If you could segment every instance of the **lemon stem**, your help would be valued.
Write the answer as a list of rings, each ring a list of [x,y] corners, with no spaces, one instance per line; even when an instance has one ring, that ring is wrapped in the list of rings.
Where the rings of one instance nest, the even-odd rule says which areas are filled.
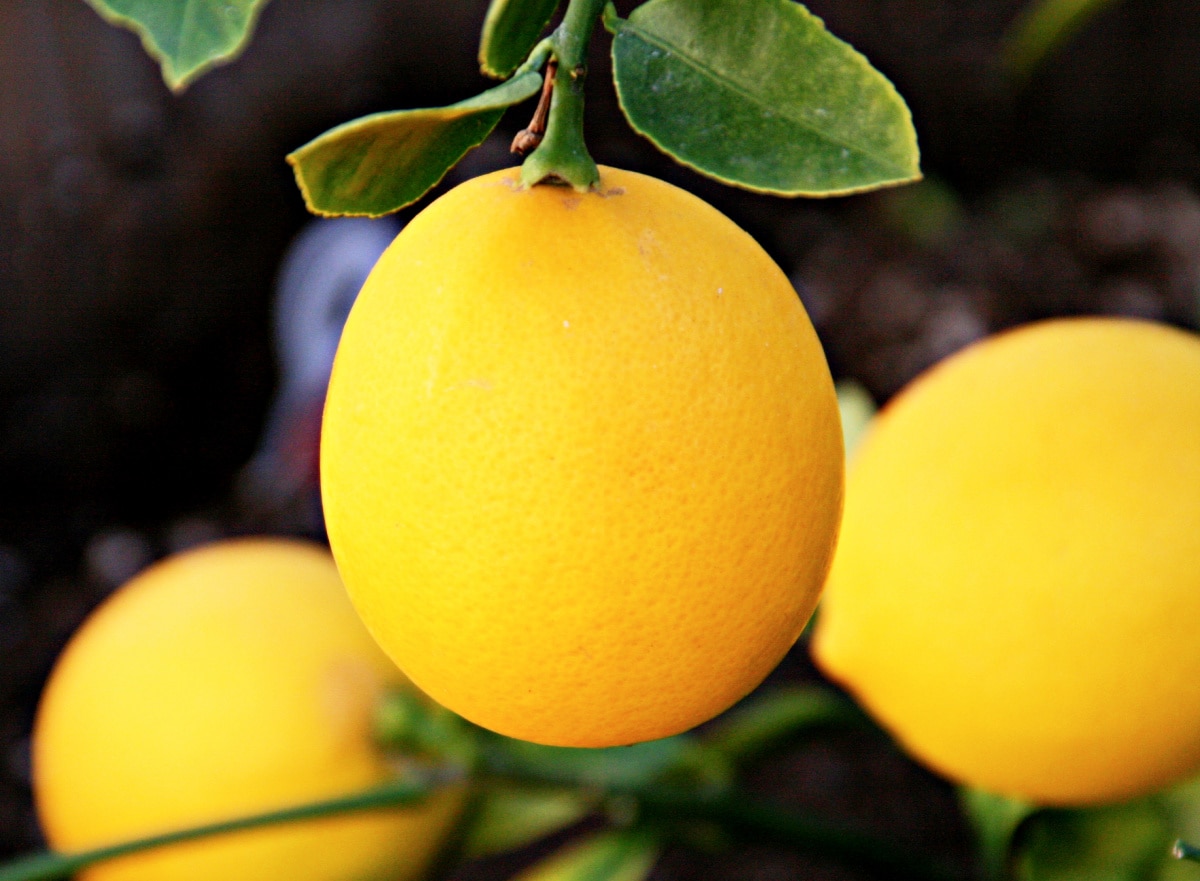
[[[440,786],[449,782],[451,771],[440,771],[419,777],[408,777],[377,787],[347,796],[128,841],[110,846],[82,852],[67,854],[48,852],[33,854],[0,867],[0,881],[45,881],[67,877],[93,864],[138,852],[192,840],[267,826],[320,818],[348,813],[415,804],[421,802]]]
[[[944,866],[869,835],[728,788],[713,792],[690,790],[655,782],[637,786],[605,786],[599,794],[611,801],[624,800],[636,804],[640,818],[666,828],[692,819],[715,823],[738,838],[759,841],[826,856],[877,872],[899,881],[951,881],[957,876]],[[408,778],[348,796],[124,842],[103,848],[73,854],[39,853],[0,867],[0,881],[47,881],[64,878],[95,863],[172,844],[266,826],[419,803],[439,787],[462,777],[460,769],[438,769],[418,779]],[[518,761],[499,751],[487,751],[480,774],[525,785],[577,787],[583,785],[579,780]]]
[[[586,146],[583,135],[584,111],[584,83],[586,78],[588,45],[605,0],[571,0],[562,21],[549,39],[552,53],[557,63],[546,73],[553,76],[551,100],[545,134],[537,148],[527,157],[522,167],[522,182],[527,186],[553,181],[567,184],[579,191],[585,191],[599,183],[599,171]]]
[[[959,791],[959,801],[965,815],[975,831],[976,849],[984,881],[1000,881],[1010,876],[1009,863],[1013,840],[1018,828],[1037,808],[1032,804],[971,787],[961,787]]]
[[[960,876],[946,865],[856,830],[758,798],[732,787],[711,791],[689,789],[654,781],[641,785],[611,785],[600,788],[597,794],[611,802],[630,802],[636,805],[639,818],[661,826],[671,827],[682,821],[703,821],[715,824],[736,838],[787,847],[800,852],[826,856],[876,872],[895,881],[953,881]],[[561,774],[536,763],[528,763],[509,751],[494,746],[484,750],[479,773],[518,784],[568,788],[582,784],[570,774]]]

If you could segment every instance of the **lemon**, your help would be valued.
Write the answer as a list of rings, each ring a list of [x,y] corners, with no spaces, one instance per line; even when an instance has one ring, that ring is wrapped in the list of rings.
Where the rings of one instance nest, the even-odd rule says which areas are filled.
[[[1028,326],[979,343],[930,370],[884,409],[857,453],[848,480],[843,530],[812,644],[818,664],[850,690],[913,754],[952,779],[1042,804],[1087,804],[1128,798],[1160,788],[1200,767],[1200,427],[1200,338],[1176,329],[1131,319],[1059,319]]]
[[[278,539],[225,541],[173,557],[148,569],[114,594],[85,622],[56,664],[38,710],[33,741],[35,795],[40,818],[51,846],[68,852],[347,794],[389,780],[392,774],[370,737],[373,707],[382,690],[406,685],[402,676],[371,640],[349,603],[328,552],[314,545]],[[81,881],[395,881],[415,878],[423,870],[458,811],[459,793],[446,792],[419,807],[357,814],[236,833],[149,851],[94,866],[80,874]]]
[[[625,744],[672,735],[712,717],[752,690],[789,650],[814,608],[831,556],[840,513],[843,457],[835,393],[821,347],[792,286],[766,253],[729,219],[688,193],[646,176],[603,167],[600,188],[587,194],[548,184],[523,190],[513,169],[463,183],[417,215],[382,256],[351,312],[336,358],[324,419],[321,458],[322,490],[331,544],[347,588],[373,635],[416,684],[443,705],[496,732],[548,744],[590,747]]]

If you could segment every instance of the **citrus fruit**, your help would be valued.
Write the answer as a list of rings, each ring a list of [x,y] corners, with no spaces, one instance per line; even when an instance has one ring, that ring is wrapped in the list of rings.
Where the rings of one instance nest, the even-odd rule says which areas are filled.
[[[754,241],[719,212],[680,189],[642,175],[604,168],[599,188],[586,194],[550,184],[521,189],[515,168],[467,181],[429,206],[402,231],[372,272],[352,311],[337,353],[324,419],[321,458],[322,489],[331,546],[352,598],[374,636],[421,690],[470,720],[506,735],[548,744],[591,747],[632,743],[678,733],[722,711],[757,685],[792,645],[812,612],[831,556],[840,512],[843,456],[834,389],[820,344],[788,279]]]
[[[1122,799],[1154,790],[1200,767],[1200,427],[1200,338],[1166,326],[1126,319],[1078,318],[1035,323],[976,344],[921,376],[883,410],[856,453],[848,480],[842,535],[815,630],[813,649],[818,663],[852,692],[912,753],[942,773],[976,787],[1045,804],[1087,804]]]
[[[404,687],[406,682],[365,631],[346,597],[329,553],[313,545],[278,539],[225,541],[175,556],[147,569],[114,594],[85,622],[57,662],[39,707],[33,739],[34,781],[38,812],[51,846],[68,852],[346,794],[388,781],[392,774],[370,738],[373,707],[383,688]],[[418,807],[354,814],[235,833],[162,848],[95,865],[78,876],[84,881],[349,881],[416,878],[457,813],[459,794],[447,791]]]

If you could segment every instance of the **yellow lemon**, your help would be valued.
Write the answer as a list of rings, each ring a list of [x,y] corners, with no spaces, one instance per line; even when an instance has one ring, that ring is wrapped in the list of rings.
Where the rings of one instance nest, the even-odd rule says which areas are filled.
[[[1127,798],[1154,790],[1200,767],[1200,408],[1200,338],[1172,328],[1130,319],[1060,319],[1024,327],[973,346],[921,376],[882,412],[857,453],[849,478],[842,536],[815,631],[814,657],[832,677],[843,682],[912,753],[949,777],[989,790],[1047,804],[1085,804]]]
[[[147,569],[107,600],[81,627],[56,665],[38,710],[33,741],[35,793],[39,815],[52,847],[76,852],[133,838],[343,795],[387,781],[392,775],[370,738],[373,707],[382,690],[406,683],[363,628],[347,598],[329,553],[316,546],[292,541],[260,539],[222,542],[179,555]],[[358,814],[248,831],[172,846],[97,865],[78,876],[84,881],[391,881],[415,878],[425,867],[457,813],[459,794],[450,791],[418,807]]]
[[[352,598],[373,634],[416,684],[441,703],[484,727],[518,738],[573,747],[626,744],[678,733],[717,714],[754,688],[792,646],[815,605],[834,545],[842,493],[842,449],[835,395],[821,346],[788,279],[754,241],[719,212],[682,190],[643,175],[603,168],[600,188],[587,194],[548,184],[523,190],[513,169],[470,180],[429,206],[396,238],[368,279],[344,330],[326,403],[321,456],[323,495],[331,545]]]

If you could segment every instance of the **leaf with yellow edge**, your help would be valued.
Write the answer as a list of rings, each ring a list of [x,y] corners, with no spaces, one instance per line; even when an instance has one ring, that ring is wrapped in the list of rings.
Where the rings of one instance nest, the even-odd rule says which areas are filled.
[[[499,78],[510,76],[532,51],[559,6],[559,0],[492,0],[487,11],[480,41],[479,58],[481,69],[486,75]]]
[[[722,182],[756,191],[785,195],[825,196],[847,194],[920,179],[916,136],[909,110],[891,83],[852,47],[827,32],[822,22],[793,0],[648,0],[623,20],[606,10],[605,26],[615,34],[612,49],[615,79],[621,106],[631,126],[674,159]]]
[[[468,151],[482,143],[500,120],[505,109],[535,95],[541,88],[542,76],[530,70],[479,95],[447,107],[378,113],[350,121],[321,135],[287,156],[310,212],[326,216],[351,215],[377,217],[394,212],[417,200],[438,182]]]
[[[134,31],[140,38],[147,52],[160,64],[164,81],[173,91],[180,92],[192,81],[213,66],[236,58],[248,44],[256,19],[268,0],[86,0],[100,15],[111,23]]]

